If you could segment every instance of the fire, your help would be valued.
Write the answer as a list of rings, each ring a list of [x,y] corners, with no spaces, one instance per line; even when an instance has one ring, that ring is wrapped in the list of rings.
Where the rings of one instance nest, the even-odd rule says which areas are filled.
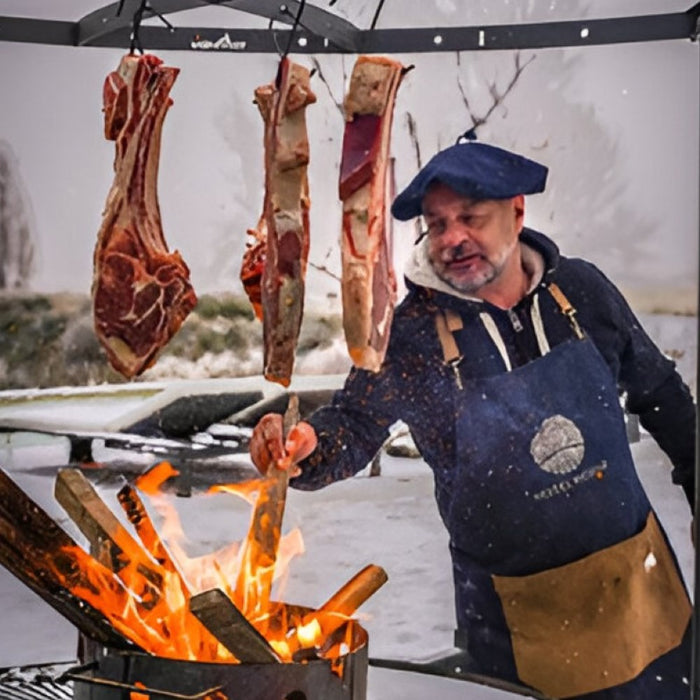
[[[301,625],[297,628],[296,633],[297,637],[302,644],[309,647],[316,646],[322,635],[322,629],[318,620],[314,618],[310,622]]]
[[[140,543],[114,517],[78,470],[66,470],[58,475],[56,492],[65,508],[72,497],[80,501],[82,518],[93,517],[102,528],[97,548],[92,538],[92,556],[77,546],[68,546],[55,553],[54,567],[67,589],[102,613],[122,635],[148,653],[167,658],[204,661],[237,662],[236,655],[193,612],[190,603],[197,594],[219,589],[236,609],[269,646],[270,654],[283,662],[319,657],[341,659],[352,648],[351,625],[345,624],[359,604],[387,580],[380,567],[368,567],[317,610],[311,611],[271,600],[272,583],[284,580],[292,558],[305,550],[301,533],[297,528],[282,536],[279,488],[287,488],[279,474],[238,484],[213,487],[209,494],[232,494],[246,499],[252,506],[251,524],[247,538],[200,557],[189,558],[181,544],[184,535],[177,511],[162,491],[163,483],[178,473],[168,462],[161,462],[118,493],[119,501],[138,536]],[[144,495],[163,521],[157,531],[140,496]]]

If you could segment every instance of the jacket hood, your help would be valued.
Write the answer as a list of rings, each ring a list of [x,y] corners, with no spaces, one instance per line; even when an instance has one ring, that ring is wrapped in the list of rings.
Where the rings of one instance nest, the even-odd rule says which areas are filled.
[[[543,234],[528,228],[523,228],[520,234],[521,251],[524,265],[532,277],[528,293],[532,292],[536,287],[547,279],[556,268],[560,258],[559,249],[553,241]],[[468,294],[456,290],[438,277],[429,261],[427,252],[428,242],[425,237],[415,245],[413,253],[406,264],[404,275],[408,289],[423,288],[463,300],[482,304],[483,300]]]

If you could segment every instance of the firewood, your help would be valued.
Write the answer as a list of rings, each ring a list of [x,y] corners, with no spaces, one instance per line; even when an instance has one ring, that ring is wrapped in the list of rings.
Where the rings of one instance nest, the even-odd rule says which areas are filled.
[[[213,589],[193,596],[189,602],[190,610],[219,642],[235,656],[241,663],[278,663],[279,659],[264,637],[257,631],[221,589]]]
[[[100,553],[96,558],[121,578],[120,573],[127,565],[132,564],[130,575],[136,570],[138,580],[140,605],[147,609],[153,608],[160,598],[164,574],[163,568],[145,552],[104,502],[85,476],[77,469],[66,468],[59,471],[55,483],[55,498],[89,541],[92,551]],[[133,578],[125,584],[134,590]]]
[[[370,564],[348,581],[316,611],[320,613],[336,613],[349,617],[389,579],[384,569],[376,565]]]
[[[104,645],[119,649],[134,651],[140,649],[115,629],[105,616],[89,604],[76,596],[69,589],[87,583],[80,580],[79,571],[70,553],[79,548],[74,540],[51,519],[47,513],[21,490],[4,471],[0,470],[0,563],[86,636]]]
[[[90,542],[92,548],[108,555],[102,563],[112,570],[135,595],[133,602],[145,624],[154,626],[165,636],[169,636],[167,621],[161,620],[163,612],[159,604],[165,595],[164,580],[169,579],[169,586],[178,585],[185,607],[190,594],[185,582],[169,558],[165,565],[158,561],[154,553],[145,550],[130,534],[104,502],[84,475],[78,469],[64,469],[59,471],[55,487],[55,497]],[[175,647],[182,641],[182,648],[198,649],[213,659],[217,658],[217,641],[193,619],[194,625],[190,631],[196,634],[188,640],[176,640]],[[176,575],[173,580],[169,566]],[[146,528],[142,519],[141,523],[144,533]]]
[[[289,478],[289,470],[275,467],[271,468],[269,476],[263,481],[253,511],[251,523],[245,543],[240,570],[236,581],[234,603],[249,615],[260,609],[266,609],[269,602],[286,501]],[[283,421],[285,438],[299,418],[298,399],[297,394],[290,394]]]
[[[322,651],[333,643],[333,633],[340,629],[365,601],[375,593],[389,578],[384,569],[376,565],[370,564],[348,581],[318,609],[304,616],[303,621],[304,626],[311,624],[314,620],[318,622],[322,632]],[[295,659],[300,657],[296,654]]]
[[[324,657],[332,647],[348,639],[347,623],[351,622],[351,617],[361,605],[389,579],[386,573],[380,566],[368,565],[345,584],[318,609],[300,613],[294,617],[296,623],[296,634],[287,635],[286,641],[288,653],[292,661],[301,663]],[[285,615],[289,612],[291,606],[285,606]],[[272,626],[281,624],[279,620],[275,620]]]
[[[171,571],[159,561],[157,556],[143,548],[133,537],[103,500],[82,472],[77,469],[66,468],[59,471],[55,483],[55,498],[89,541],[92,555],[117,575],[132,590],[138,594],[139,601],[138,606],[146,610],[152,609],[161,599],[165,575]],[[183,595],[188,596],[187,586],[177,573]],[[128,578],[121,574],[129,566]],[[146,526],[143,519],[140,524],[144,533]],[[168,556],[169,565],[175,571],[174,565]]]
[[[137,491],[130,485],[126,483],[118,493],[117,497],[129,521],[134,527],[138,536],[146,550],[164,569],[180,578],[183,590],[187,587],[181,575],[147,512],[144,504]]]

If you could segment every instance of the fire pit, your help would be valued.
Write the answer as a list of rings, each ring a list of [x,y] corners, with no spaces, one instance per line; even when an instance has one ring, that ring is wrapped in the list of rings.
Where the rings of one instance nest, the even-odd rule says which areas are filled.
[[[276,664],[237,664],[196,662],[168,659],[106,648],[102,648],[98,659],[65,675],[74,682],[74,700],[144,700],[197,698],[203,700],[365,700],[367,683],[367,633],[357,622],[351,621],[352,651],[332,662],[319,658],[303,662]]]

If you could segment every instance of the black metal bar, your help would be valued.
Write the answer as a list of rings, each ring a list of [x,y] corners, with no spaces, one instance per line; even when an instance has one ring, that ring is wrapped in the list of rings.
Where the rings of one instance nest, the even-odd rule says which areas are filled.
[[[357,46],[361,53],[403,53],[471,50],[503,50],[566,47],[580,47],[618,43],[643,42],[691,38],[695,28],[695,18],[691,12],[675,13],[618,18],[565,21],[527,24],[407,29],[383,29],[358,33]]]
[[[192,50],[229,53],[263,53],[278,54],[281,47],[285,45],[292,30],[277,30],[259,29],[219,29],[206,27],[200,28],[181,27],[172,32],[164,27],[146,26],[142,25],[139,34],[142,45],[149,50]],[[290,54],[350,53],[334,45],[330,40],[307,32],[301,28],[296,31]],[[96,47],[129,48],[130,27],[124,27],[104,36],[88,45]]]
[[[307,54],[344,53],[416,53],[456,51],[509,50],[530,48],[581,47],[606,44],[691,39],[697,35],[698,5],[685,12],[642,16],[512,25],[365,30],[350,30],[343,26],[339,29],[322,16],[314,23],[312,8],[318,10],[309,4],[290,53]],[[79,29],[71,29],[71,23],[8,17],[0,17],[0,40],[38,43],[129,48],[132,16],[127,11],[139,0],[126,0],[120,18],[110,17],[107,11],[116,12],[116,3],[90,14],[78,23]],[[141,26],[140,39],[147,49],[255,53],[278,53],[278,47],[286,42],[290,30],[274,31],[278,41],[269,29],[214,28]],[[152,7],[163,14],[193,7],[197,0],[152,0]],[[247,5],[248,0],[226,0],[224,6]],[[290,23],[294,15],[278,14],[273,19]]]
[[[694,515],[692,526],[693,542],[695,546],[694,577],[694,605],[692,619],[692,655],[691,696],[692,700],[700,700],[700,558],[697,553],[697,548],[700,543],[700,520],[697,516],[697,506],[700,502],[700,414],[697,410],[697,403],[700,398],[700,317],[698,315],[696,329],[696,383],[695,388],[696,410],[695,474]],[[696,281],[698,286],[697,293],[697,308],[700,312],[700,277]],[[700,243],[700,203],[699,201],[698,214],[698,240]],[[700,8],[700,2],[692,8],[697,12]],[[700,17],[700,13],[696,18],[696,30]],[[700,166],[700,150],[697,155]]]
[[[350,22],[345,19],[307,2],[303,12],[302,25],[309,33],[328,40],[329,44],[343,49],[349,52],[355,51],[354,38],[358,28]],[[276,21],[292,25],[299,10],[300,2],[296,0],[282,2],[275,0],[224,0],[221,5],[246,12],[263,16]],[[287,8],[283,13],[282,7]]]
[[[384,0],[379,0],[378,4],[370,24],[370,29],[375,29],[380,14],[384,4]]]
[[[551,700],[537,691],[528,687],[489,676],[479,674],[469,671],[467,667],[469,660],[465,652],[459,651],[428,661],[419,662],[396,659],[369,658],[369,665],[375,667],[437,676],[474,683],[484,686],[505,691],[520,696],[534,698],[540,700]]]
[[[65,45],[70,46],[76,44],[77,23],[66,21],[48,20],[20,17],[0,16],[0,41],[10,41],[24,43],[34,43],[50,45]]]
[[[194,694],[184,694],[163,690],[156,689],[124,683],[117,681],[69,672],[63,675],[65,678],[90,685],[104,686],[134,693],[146,694],[150,697],[156,697],[160,700],[163,698],[167,698],[175,700],[205,700],[213,694],[221,690],[222,686],[217,686],[205,689]]]
[[[277,0],[224,0],[220,2],[207,2],[207,0],[150,0],[149,5],[152,9],[162,15],[170,14],[211,4],[256,15],[283,24],[292,25],[301,3],[297,0],[288,0],[284,3]],[[125,0],[121,13],[117,16],[118,2],[107,5],[85,16],[79,22],[77,45],[104,46],[108,36],[116,31],[121,37],[125,29],[130,30],[132,19],[139,5],[139,0]],[[303,23],[307,32],[329,40],[329,42],[348,51],[354,50],[353,38],[357,28],[351,23],[344,19],[308,3],[304,9]],[[191,34],[193,30],[186,28],[183,32]]]

